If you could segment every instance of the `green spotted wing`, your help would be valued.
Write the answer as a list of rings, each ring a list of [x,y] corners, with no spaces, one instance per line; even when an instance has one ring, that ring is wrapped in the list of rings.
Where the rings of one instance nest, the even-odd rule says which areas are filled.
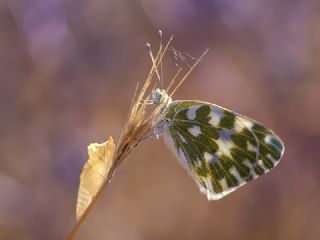
[[[165,111],[164,119],[166,123],[164,127],[164,137],[167,144],[176,156],[182,165],[189,173],[197,183],[201,191],[206,194],[209,200],[216,200],[221,198],[248,182],[266,173],[277,165],[284,151],[284,144],[277,135],[270,130],[258,123],[248,118],[236,113],[213,104],[199,101],[173,101]]]

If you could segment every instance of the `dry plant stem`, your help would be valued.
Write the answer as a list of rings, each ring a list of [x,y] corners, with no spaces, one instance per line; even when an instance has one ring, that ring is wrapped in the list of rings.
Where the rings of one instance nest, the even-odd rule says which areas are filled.
[[[172,36],[163,50],[159,49],[153,65],[143,86],[137,99],[134,97],[132,106],[129,112],[129,116],[126,123],[125,127],[121,135],[112,164],[108,173],[105,181],[100,188],[90,204],[75,225],[72,230],[68,237],[68,240],[74,239],[82,224],[83,223],[101,195],[106,186],[109,184],[114,174],[116,169],[119,165],[138,144],[141,140],[146,135],[151,131],[152,127],[147,120],[146,111],[147,103],[145,102],[141,104],[146,92],[150,85],[152,81],[154,75],[166,51],[172,40]],[[147,99],[150,97],[148,95]]]
[[[150,98],[150,92],[146,97],[146,93],[150,86],[154,76],[173,38],[171,37],[164,48],[160,48],[153,62],[151,69],[137,98],[134,96],[133,102],[130,109],[128,118],[125,125],[124,129],[121,134],[110,169],[104,182],[88,207],[76,224],[69,235],[68,240],[74,239],[80,227],[87,217],[105,188],[110,182],[114,174],[116,169],[137,145],[151,132],[152,132],[157,123],[162,116],[161,111],[166,104],[167,103],[163,103],[158,106],[149,114],[147,114],[147,102]],[[189,75],[195,67],[201,60],[207,52],[209,50],[206,50],[182,78],[170,95],[171,97]],[[173,78],[170,84],[170,89],[181,70],[179,69]]]
[[[68,240],[73,240],[76,235],[82,224],[94,206],[96,202],[102,193],[106,186],[110,183],[111,179],[114,174],[116,166],[114,165],[112,165],[108,173],[106,180],[97,193],[92,200],[92,201],[83,214],[77,222],[75,226],[73,228],[71,232],[68,237]]]
[[[143,100],[146,94],[146,93],[152,82],[154,74],[156,73],[158,67],[162,60],[167,49],[172,41],[172,36],[166,45],[164,49],[160,48],[157,54],[153,64],[146,80],[137,99],[135,100],[128,119],[116,150],[116,156],[121,156],[115,163],[115,165],[119,165],[138,143],[152,130],[153,126],[149,120],[149,116],[146,115],[147,102]],[[155,111],[149,115],[154,119],[158,117],[155,113],[159,107],[154,110]],[[146,96],[147,101],[151,96]]]

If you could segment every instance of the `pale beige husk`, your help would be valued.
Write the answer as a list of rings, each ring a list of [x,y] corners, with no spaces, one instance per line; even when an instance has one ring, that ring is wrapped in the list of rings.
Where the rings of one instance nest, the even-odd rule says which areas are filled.
[[[111,166],[115,150],[115,145],[111,136],[106,142],[100,144],[98,143],[93,143],[88,146],[88,154],[89,158],[87,162],[86,162],[80,175],[80,182],[78,192],[77,202],[76,207],[76,217],[78,221],[92,201],[105,181],[108,173]]]

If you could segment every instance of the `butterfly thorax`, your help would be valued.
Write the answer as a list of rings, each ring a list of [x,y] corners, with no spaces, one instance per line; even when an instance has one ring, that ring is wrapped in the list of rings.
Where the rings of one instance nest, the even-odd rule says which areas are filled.
[[[162,106],[159,114],[161,116],[154,130],[154,134],[158,135],[162,133],[164,130],[165,126],[168,122],[168,119],[165,118],[165,112],[168,108],[172,102],[172,98],[169,96],[165,90],[158,88],[152,92],[152,100],[154,105],[157,106]]]
[[[165,90],[157,88],[157,89],[152,92],[152,97],[153,103],[157,106],[161,104],[163,104],[165,109],[172,101],[171,97],[167,94]]]

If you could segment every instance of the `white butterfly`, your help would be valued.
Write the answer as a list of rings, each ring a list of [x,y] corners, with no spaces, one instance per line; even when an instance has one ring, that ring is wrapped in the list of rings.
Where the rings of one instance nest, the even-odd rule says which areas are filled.
[[[234,112],[213,104],[201,101],[187,100],[172,101],[169,95],[163,90],[158,88],[152,94],[153,101],[155,105],[164,104],[162,111],[162,116],[155,129],[155,134],[163,134],[166,143],[169,148],[174,154],[181,164],[188,172],[196,182],[202,192],[206,195],[209,200],[216,200],[221,198],[248,182],[266,173],[277,165],[284,151],[284,145],[280,138],[270,130],[253,120]]]

